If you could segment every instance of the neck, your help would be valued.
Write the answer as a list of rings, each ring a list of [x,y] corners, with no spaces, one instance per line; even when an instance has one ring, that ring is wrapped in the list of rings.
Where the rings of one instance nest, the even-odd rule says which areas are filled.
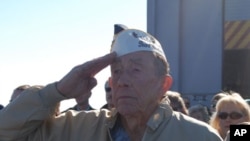
[[[80,110],[88,110],[89,109],[89,105],[87,101],[86,103],[78,103],[77,105],[77,109]]]
[[[225,138],[227,134],[228,133],[224,133],[224,132],[220,134],[223,139],[225,139]]]
[[[151,106],[149,109],[149,107],[141,111],[145,111],[143,112],[137,112],[136,114],[126,115],[122,115],[121,118],[122,124],[124,128],[128,134],[132,141],[135,141],[142,140],[143,136],[147,126],[147,123],[150,118],[152,114],[156,109],[156,107]]]
[[[141,119],[133,117],[124,117],[126,118],[122,118],[122,124],[124,128],[128,134],[132,141],[135,141],[142,140],[146,127],[147,124],[147,120],[143,119]]]

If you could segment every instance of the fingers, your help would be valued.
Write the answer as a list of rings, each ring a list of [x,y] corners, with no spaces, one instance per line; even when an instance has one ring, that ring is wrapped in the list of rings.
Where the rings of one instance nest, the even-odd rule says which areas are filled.
[[[97,73],[110,64],[114,61],[116,57],[116,53],[114,52],[112,53],[110,53],[104,56],[85,63],[74,68],[64,77],[58,82],[56,87],[61,94],[66,97],[69,98],[77,97],[83,93],[85,93],[89,92],[97,85],[97,81],[94,77]]]
[[[115,52],[111,52],[113,53],[110,53],[106,55],[101,57],[87,62],[80,66],[81,71],[83,72],[85,76],[88,76],[93,77],[95,75],[100,71],[106,67],[113,62],[116,57],[116,53]]]

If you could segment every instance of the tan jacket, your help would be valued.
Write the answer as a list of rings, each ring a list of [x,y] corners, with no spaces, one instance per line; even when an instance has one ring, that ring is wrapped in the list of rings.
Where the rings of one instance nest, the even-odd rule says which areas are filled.
[[[69,111],[57,117],[53,116],[57,102],[66,99],[60,95],[56,89],[55,84],[51,84],[41,90],[34,88],[27,90],[19,97],[4,109],[0,111],[0,141],[110,141],[112,140],[108,129],[113,127],[116,121],[117,113],[115,110],[111,112],[105,109],[86,112],[82,111],[82,112]],[[205,123],[199,121],[179,113],[173,112],[168,104],[160,104],[158,108],[148,122],[146,130],[142,141],[217,141],[222,141],[222,140],[213,128]]]

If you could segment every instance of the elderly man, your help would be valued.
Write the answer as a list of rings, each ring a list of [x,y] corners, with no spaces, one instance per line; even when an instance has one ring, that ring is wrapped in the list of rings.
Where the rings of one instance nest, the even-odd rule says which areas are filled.
[[[167,140],[176,141],[221,141],[221,139],[212,127],[180,113],[173,112],[167,102],[162,100],[164,93],[170,88],[172,81],[169,71],[168,63],[160,44],[154,37],[142,31],[133,29],[124,29],[119,31],[114,38],[111,49],[111,53],[100,58],[85,63],[74,68],[63,78],[59,81],[48,85],[42,89],[33,87],[24,93],[23,96],[7,106],[5,110],[1,110],[0,117],[0,140],[8,141],[12,140],[25,141],[121,141],[163,141]],[[105,109],[92,111],[88,112],[84,111],[79,112],[69,111],[54,118],[53,113],[56,103],[62,100],[77,97],[83,93],[81,92],[86,92],[86,99],[91,90],[97,83],[94,77],[97,73],[111,63],[111,77],[109,82],[112,89],[112,101],[115,108],[110,111]]]

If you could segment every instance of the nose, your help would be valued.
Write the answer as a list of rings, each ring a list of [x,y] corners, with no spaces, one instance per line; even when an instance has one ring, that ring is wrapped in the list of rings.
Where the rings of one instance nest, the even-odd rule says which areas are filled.
[[[230,122],[231,120],[230,116],[227,116],[225,120],[226,122]]]
[[[121,73],[119,77],[117,82],[117,86],[124,87],[128,87],[130,83],[129,82],[130,79],[129,78],[130,76],[128,71],[125,71],[121,72]]]

